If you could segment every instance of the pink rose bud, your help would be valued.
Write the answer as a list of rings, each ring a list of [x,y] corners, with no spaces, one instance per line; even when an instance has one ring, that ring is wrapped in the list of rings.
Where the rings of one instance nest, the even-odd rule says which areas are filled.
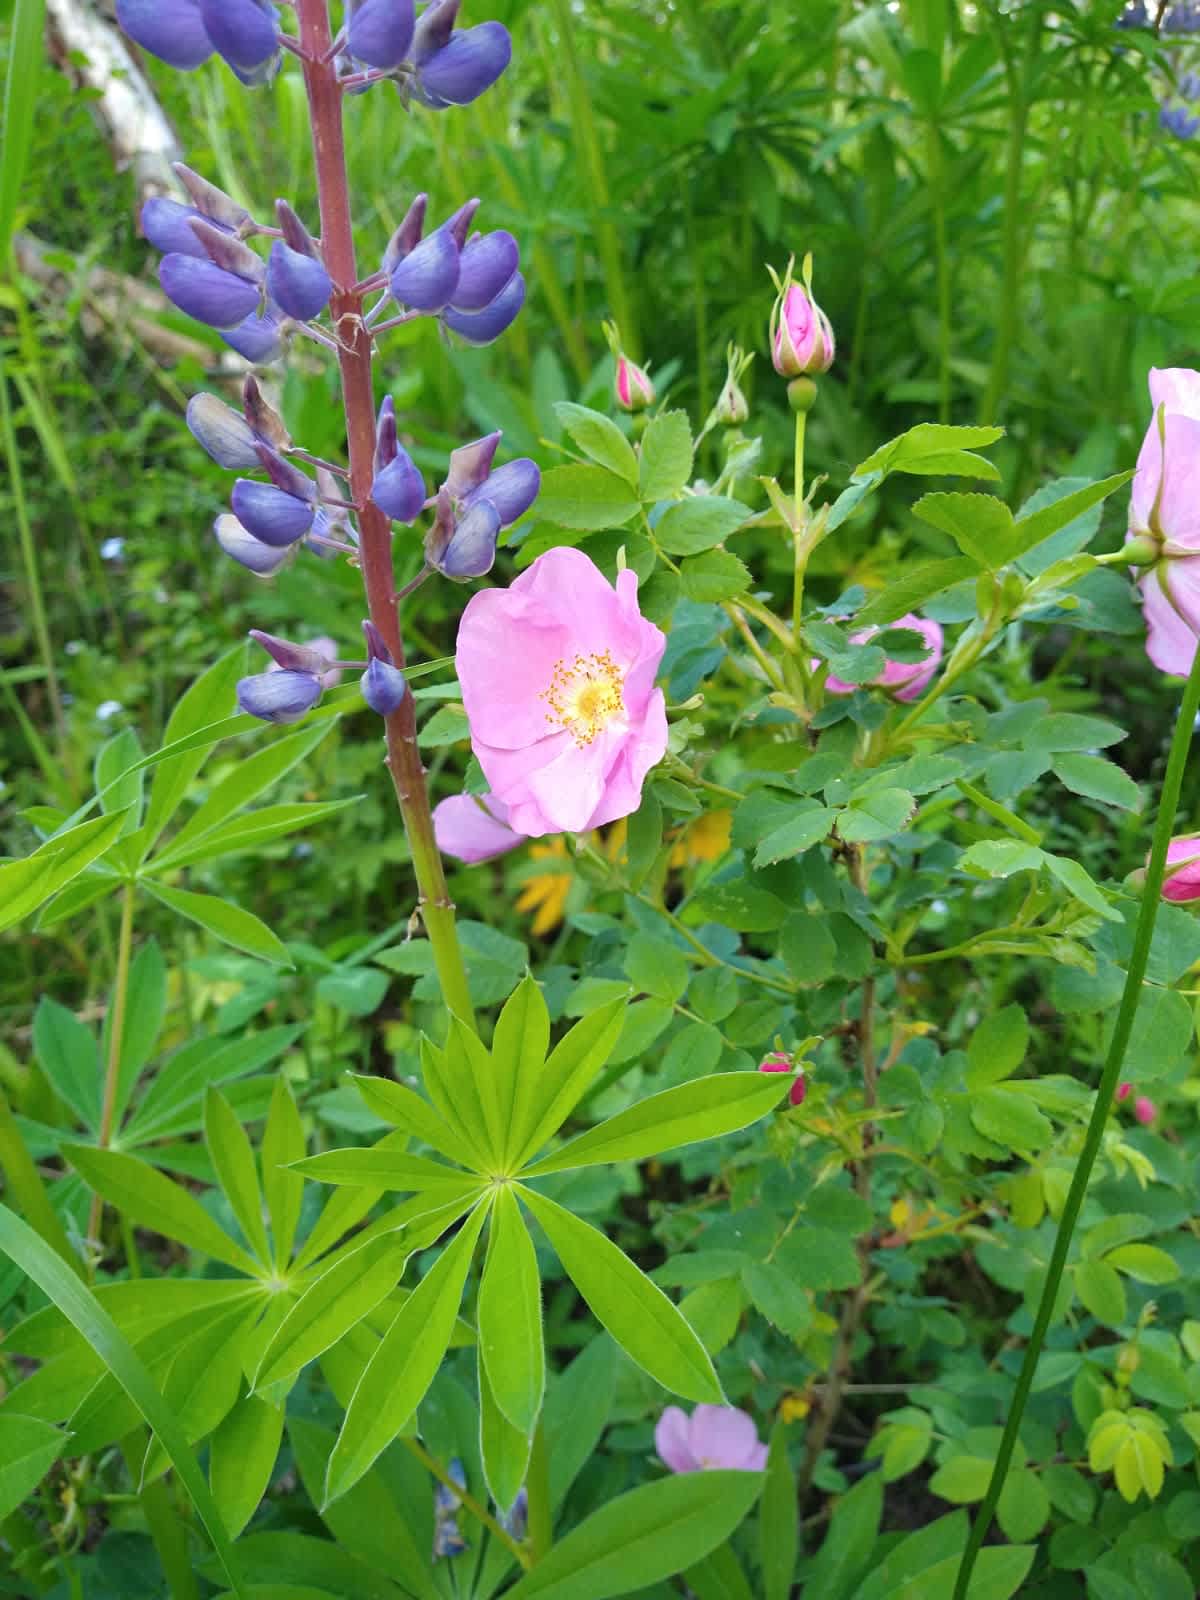
[[[788,379],[826,372],[832,364],[835,352],[835,340],[829,320],[811,295],[811,258],[806,256],[802,269],[803,283],[792,281],[792,262],[781,284],[777,278],[778,295],[772,312],[770,330],[772,360],[776,371]]]
[[[621,409],[630,412],[637,412],[645,409],[654,403],[656,396],[654,385],[646,371],[622,354],[617,360],[614,389],[617,402]]]
[[[807,1091],[807,1084],[805,1075],[802,1070],[797,1070],[794,1080],[789,1091],[789,1102],[791,1106],[798,1107],[803,1104]]]
[[[789,1057],[781,1052],[772,1052],[763,1059],[758,1068],[760,1072],[768,1073],[789,1072],[793,1071],[793,1064]]]
[[[1168,846],[1167,859],[1168,870],[1162,886],[1163,899],[1177,903],[1184,903],[1200,899],[1200,835],[1185,835],[1173,839]]]
[[[1124,1102],[1129,1098],[1132,1092],[1133,1086],[1131,1082],[1125,1081],[1120,1084],[1115,1094],[1115,1100],[1118,1102]]]
[[[1150,1125],[1157,1117],[1157,1106],[1148,1096],[1138,1096],[1134,1103],[1134,1117],[1142,1125]]]

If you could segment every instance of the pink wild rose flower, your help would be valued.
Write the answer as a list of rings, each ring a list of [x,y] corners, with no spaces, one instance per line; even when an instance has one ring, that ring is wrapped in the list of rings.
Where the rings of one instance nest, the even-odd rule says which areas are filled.
[[[514,832],[507,824],[508,808],[492,794],[478,795],[461,794],[441,800],[433,811],[435,839],[440,852],[470,865],[486,861],[512,850],[523,842],[522,837]]]
[[[760,1443],[753,1418],[739,1408],[701,1404],[696,1406],[690,1418],[680,1407],[668,1406],[662,1414],[655,1429],[655,1447],[660,1458],[672,1472],[681,1473],[717,1469],[760,1471],[765,1467],[768,1452],[766,1444]]]
[[[1148,631],[1147,651],[1153,663],[1164,672],[1184,676],[1190,671],[1200,631],[1200,372],[1179,368],[1150,370],[1149,385],[1154,412],[1140,451],[1131,495],[1129,538],[1147,538],[1157,547],[1158,559],[1139,576]]]
[[[1200,835],[1188,835],[1172,838],[1167,851],[1167,869],[1162,888],[1162,897],[1170,902],[1183,903],[1200,899]]]
[[[493,800],[508,808],[508,827],[525,836],[585,831],[629,815],[639,807],[644,778],[667,750],[665,699],[653,682],[666,645],[665,635],[640,615],[635,574],[625,569],[611,586],[590,558],[574,548],[555,548],[538,557],[508,588],[483,590],[470,599],[459,626],[456,661],[474,751],[490,786]]]
[[[929,652],[920,662],[904,662],[888,659],[881,674],[872,681],[872,685],[890,690],[898,700],[912,701],[922,693],[937,671],[943,655],[943,630],[936,621],[909,612],[888,626],[894,629],[915,631],[925,640]],[[851,694],[857,688],[831,674],[825,681],[826,691],[836,694]],[[851,634],[851,644],[865,644],[881,630],[873,627]]]

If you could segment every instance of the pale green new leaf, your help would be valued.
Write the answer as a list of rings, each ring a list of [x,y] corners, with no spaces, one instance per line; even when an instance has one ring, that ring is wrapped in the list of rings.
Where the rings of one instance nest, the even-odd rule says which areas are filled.
[[[646,1098],[582,1134],[524,1171],[530,1177],[592,1165],[643,1159],[689,1144],[729,1134],[752,1124],[775,1106],[787,1090],[787,1078],[756,1072],[715,1073]]]
[[[171,888],[148,879],[142,879],[146,889],[164,904],[234,947],[266,961],[290,967],[294,965],[286,947],[265,923],[248,911],[216,896]]]
[[[479,1347],[497,1406],[514,1428],[530,1436],[541,1408],[545,1383],[540,1282],[535,1249],[510,1188],[498,1189],[493,1204],[489,1243],[479,1294],[477,1316]]]
[[[462,1186],[463,1175],[442,1163],[391,1148],[385,1143],[370,1148],[350,1147],[323,1152],[296,1162],[292,1170],[320,1182],[416,1192],[435,1192],[448,1185],[456,1189]]]
[[[121,834],[127,812],[121,811],[101,816],[59,833],[47,840],[28,857],[0,864],[0,932],[21,921],[80,874],[115,843]]]
[[[242,1125],[227,1101],[216,1088],[210,1086],[206,1095],[204,1128],[206,1145],[221,1187],[248,1244],[264,1266],[270,1263],[270,1252],[262,1211],[262,1199],[254,1150]]]
[[[477,1208],[397,1314],[358,1383],[329,1463],[326,1484],[326,1501],[337,1499],[357,1482],[403,1428],[418,1407],[439,1368],[449,1344],[474,1251],[487,1210],[482,1205]]]
[[[477,1367],[480,1408],[480,1442],[483,1467],[492,1499],[505,1514],[510,1510],[526,1478],[532,1449],[532,1434],[517,1429],[500,1409],[495,1399],[481,1353]]]
[[[302,1176],[289,1168],[305,1156],[305,1139],[302,1123],[286,1076],[280,1072],[275,1078],[271,1104],[264,1131],[261,1155],[263,1188],[270,1222],[276,1271],[282,1271],[290,1257],[302,1206],[304,1184]]]
[[[443,1155],[465,1167],[473,1167],[476,1158],[470,1147],[437,1110],[412,1090],[395,1081],[374,1076],[355,1076],[353,1081],[364,1102],[375,1115],[410,1135],[415,1135]]]
[[[557,1131],[591,1085],[616,1045],[628,1012],[628,999],[622,996],[586,1015],[569,1031],[550,1054],[540,1075],[525,1074],[519,1079],[512,1115],[510,1141],[514,1164],[519,1167]]]
[[[705,1347],[675,1305],[606,1236],[546,1197],[521,1186],[520,1195],[546,1233],[565,1270],[596,1317],[631,1358],[669,1391],[693,1400],[722,1405],[722,1390]]]
[[[523,1088],[535,1089],[549,1049],[550,1025],[549,1013],[540,988],[532,976],[526,974],[506,1002],[495,1025],[491,1053],[503,1136],[501,1152],[506,1161],[513,1157],[513,1122],[515,1109],[522,1102]]]

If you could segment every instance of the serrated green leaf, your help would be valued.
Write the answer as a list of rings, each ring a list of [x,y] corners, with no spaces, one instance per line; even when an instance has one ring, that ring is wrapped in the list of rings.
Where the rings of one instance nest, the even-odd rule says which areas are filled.
[[[744,593],[752,581],[748,567],[733,553],[722,549],[711,549],[684,560],[681,565],[682,590],[687,599],[700,603],[718,603]]]
[[[567,529],[586,532],[622,527],[641,509],[638,497],[622,478],[600,466],[584,465],[568,465],[553,468],[543,474],[537,505],[537,517]]]
[[[712,549],[742,526],[752,514],[748,507],[728,498],[704,495],[691,497],[671,506],[654,526],[654,537],[660,547],[673,556],[693,556]]]
[[[642,501],[652,504],[658,500],[678,498],[690,479],[693,459],[693,448],[689,421],[686,413],[680,410],[664,412],[650,420],[643,435],[639,450],[640,461],[639,490]]]
[[[636,491],[639,483],[639,465],[633,447],[621,430],[611,419],[583,406],[566,401],[555,402],[554,411],[563,427],[581,451],[599,465],[618,475]]]
[[[996,497],[981,494],[935,493],[921,497],[912,508],[914,515],[951,536],[967,556],[981,569],[993,571],[1004,565],[1011,557],[1013,542],[1013,516],[1007,505]]]
[[[977,568],[971,557],[961,556],[925,562],[903,572],[857,614],[855,624],[863,627],[884,625],[894,622],[911,611],[919,610],[931,599],[975,575]]]
[[[1066,787],[1079,794],[1107,804],[1136,812],[1142,810],[1143,796],[1139,786],[1119,767],[1104,758],[1080,753],[1064,752],[1057,755],[1052,764],[1052,769]]]
[[[839,814],[827,807],[800,802],[786,822],[772,829],[759,843],[754,856],[754,867],[760,868],[801,853],[824,840],[829,834]]]

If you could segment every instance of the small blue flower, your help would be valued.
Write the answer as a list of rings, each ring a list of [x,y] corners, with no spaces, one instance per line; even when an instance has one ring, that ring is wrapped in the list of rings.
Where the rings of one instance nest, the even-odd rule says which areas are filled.
[[[1189,115],[1183,106],[1165,107],[1160,112],[1160,127],[1182,140],[1190,140],[1200,128],[1200,117]]]
[[[317,258],[294,249],[280,239],[272,244],[265,278],[268,291],[284,313],[300,322],[307,322],[318,316],[328,303],[333,289],[332,281],[324,266]]]
[[[447,327],[470,345],[483,346],[494,342],[515,320],[524,303],[526,289],[524,277],[518,270],[496,297],[483,309],[476,312],[463,312],[450,308],[443,313],[442,320]]]
[[[242,711],[261,720],[284,724],[298,721],[319,702],[322,692],[321,680],[311,673],[285,670],[267,672],[242,678],[236,686],[237,703]]]
[[[201,322],[218,329],[230,330],[256,312],[260,302],[260,290],[257,284],[218,266],[210,260],[174,252],[164,256],[159,268],[160,284],[168,299],[181,310]]]

